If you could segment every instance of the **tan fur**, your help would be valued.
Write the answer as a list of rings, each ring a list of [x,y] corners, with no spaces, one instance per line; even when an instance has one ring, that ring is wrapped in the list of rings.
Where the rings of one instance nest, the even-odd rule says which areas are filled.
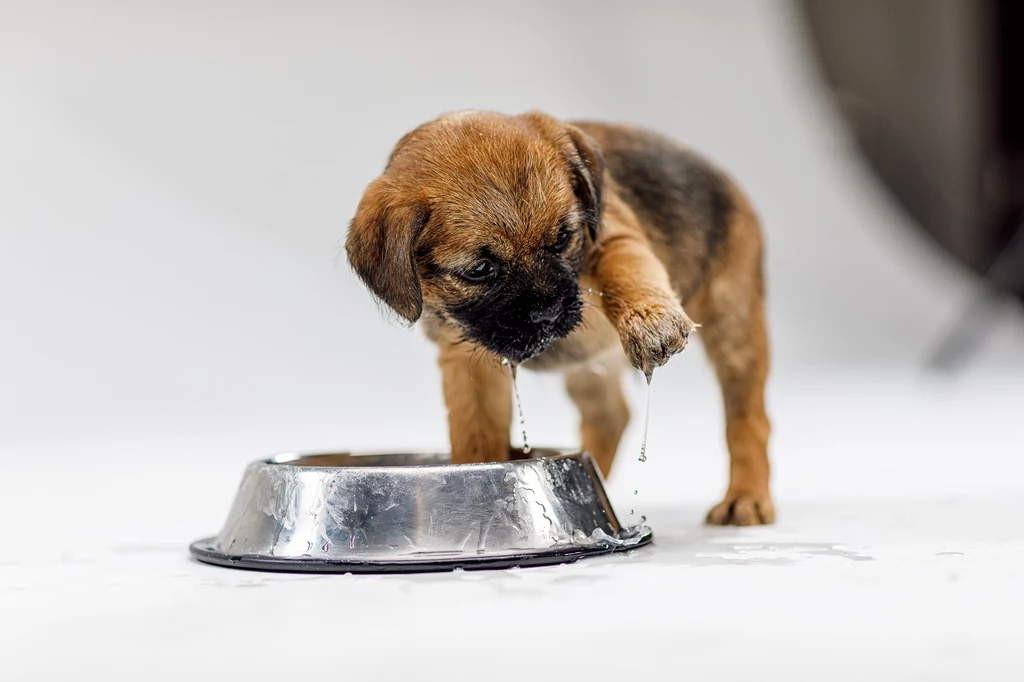
[[[609,472],[623,434],[630,420],[630,411],[622,391],[621,380],[621,364],[613,361],[604,363],[594,363],[566,372],[565,381],[567,391],[580,413],[581,444],[584,450],[592,454],[602,472]]]
[[[454,311],[479,295],[480,288],[449,274],[472,265],[475,253],[485,248],[505,261],[528,264],[550,242],[564,217],[581,224],[578,172],[595,182],[582,190],[602,194],[600,227],[595,236],[580,228],[572,237],[585,255],[579,281],[584,293],[583,323],[523,366],[565,373],[567,391],[581,413],[581,442],[607,476],[630,415],[619,382],[626,363],[648,374],[685,348],[695,326],[686,310],[701,324],[700,334],[723,389],[731,480],[724,500],[708,513],[708,523],[749,525],[774,521],[767,453],[769,425],[764,406],[764,387],[768,369],[768,344],[764,318],[761,232],[750,204],[734,184],[714,169],[699,171],[726,189],[730,209],[721,245],[714,247],[711,228],[672,233],[650,221],[651,205],[641,206],[637,197],[644,187],[627,190],[603,165],[608,148],[627,149],[608,161],[636,161],[629,150],[638,134],[633,129],[595,124],[568,125],[537,112],[517,117],[468,112],[438,119],[408,134],[394,151],[386,173],[368,188],[352,225],[347,247],[353,265],[377,296],[410,321],[422,317],[428,335],[438,344],[454,463],[500,461],[509,458],[512,406],[509,370],[497,355],[468,339]],[[684,219],[700,227],[700,214]]]
[[[508,460],[510,453],[510,431],[512,411],[511,379],[508,368],[501,365],[498,357],[465,343],[459,343],[449,327],[443,331],[438,339],[439,357],[444,395],[447,408],[453,463],[472,463]]]
[[[726,434],[730,457],[730,482],[724,500],[709,512],[707,520],[713,524],[753,525],[774,522],[775,513],[769,490],[769,463],[767,452],[770,423],[765,411],[764,396],[769,354],[764,310],[762,268],[763,250],[761,233],[756,216],[745,198],[734,188],[738,208],[723,257],[694,304],[703,323],[701,338],[715,369],[722,388],[726,421]]]

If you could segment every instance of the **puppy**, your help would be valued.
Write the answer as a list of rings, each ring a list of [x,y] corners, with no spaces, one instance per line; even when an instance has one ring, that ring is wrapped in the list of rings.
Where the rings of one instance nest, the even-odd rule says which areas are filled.
[[[453,463],[502,461],[509,459],[512,410],[511,371],[503,363],[563,373],[568,393],[580,412],[582,444],[607,476],[629,417],[619,378],[627,364],[649,375],[685,347],[698,319],[703,342],[723,389],[731,478],[724,500],[709,511],[708,523],[749,525],[773,522],[774,510],[769,492],[768,421],[763,402],[769,355],[763,302],[762,233],[749,201],[725,174],[691,151],[659,135],[633,127],[590,122],[565,123],[537,111],[515,116],[470,111],[445,115],[405,135],[393,151],[384,173],[367,187],[350,227],[345,248],[354,271],[378,299],[411,323],[421,319],[427,335],[438,344]]]

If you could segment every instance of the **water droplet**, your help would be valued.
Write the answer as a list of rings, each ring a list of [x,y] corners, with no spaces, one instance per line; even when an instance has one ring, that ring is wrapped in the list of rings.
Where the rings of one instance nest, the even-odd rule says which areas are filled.
[[[630,511],[630,515],[634,515],[635,513],[635,512],[632,508]]]
[[[510,362],[508,358],[503,358],[502,357],[500,365],[505,366],[509,365]]]
[[[329,543],[325,542],[323,546],[321,548],[323,552],[327,553],[330,547]]]
[[[638,490],[635,489],[634,491],[634,495],[638,495]]]

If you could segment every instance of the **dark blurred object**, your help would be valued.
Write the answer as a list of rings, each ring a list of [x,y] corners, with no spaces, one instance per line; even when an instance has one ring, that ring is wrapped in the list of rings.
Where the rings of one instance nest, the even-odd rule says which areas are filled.
[[[938,365],[950,366],[971,351],[984,330],[984,312],[992,308],[992,297],[1003,291],[1024,303],[1024,239],[1016,237],[1024,230],[1024,23],[1024,1],[1011,0],[801,0],[823,72],[865,156],[891,191],[922,228],[956,259],[983,277],[984,292],[943,343],[935,359]]]

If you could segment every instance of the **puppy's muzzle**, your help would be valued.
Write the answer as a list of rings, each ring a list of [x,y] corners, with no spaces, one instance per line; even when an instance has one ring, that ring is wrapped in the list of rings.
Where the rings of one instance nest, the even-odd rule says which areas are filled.
[[[556,322],[560,318],[564,311],[564,307],[561,301],[556,301],[547,305],[536,308],[530,311],[529,318],[532,323],[548,325]]]

